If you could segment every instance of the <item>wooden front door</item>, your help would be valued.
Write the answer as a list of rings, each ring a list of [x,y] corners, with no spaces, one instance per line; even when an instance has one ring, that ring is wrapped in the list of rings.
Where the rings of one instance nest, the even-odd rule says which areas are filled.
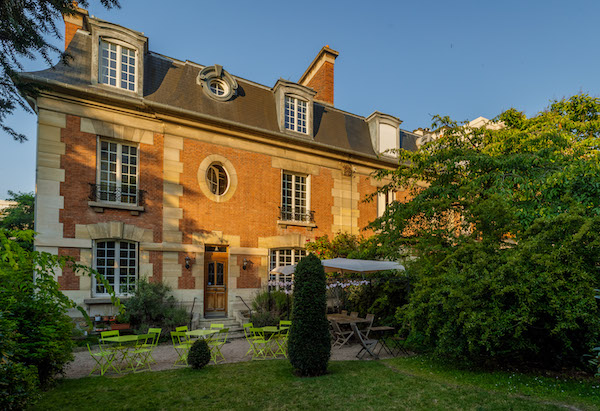
[[[205,254],[205,281],[204,310],[205,314],[227,314],[227,279],[228,267],[227,265],[228,257],[227,253],[217,252]]]

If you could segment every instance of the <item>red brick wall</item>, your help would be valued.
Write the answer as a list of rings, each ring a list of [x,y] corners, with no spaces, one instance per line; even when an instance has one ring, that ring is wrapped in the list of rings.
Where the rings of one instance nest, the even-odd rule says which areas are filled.
[[[261,280],[258,274],[258,268],[260,265],[260,257],[254,256],[248,256],[238,255],[237,260],[237,264],[240,268],[240,275],[237,281],[237,288],[259,288],[261,285]],[[246,271],[242,268],[244,259],[252,262],[247,265]]]
[[[68,47],[68,46],[72,40],[77,30],[81,28],[81,26],[68,22],[65,21],[65,36],[64,34],[65,40],[65,51]]]
[[[57,279],[61,289],[64,290],[80,290],[80,277],[76,276],[72,269],[66,265],[63,270],[63,274]],[[73,248],[64,248],[60,247],[58,250],[58,255],[72,257],[75,261],[79,261],[80,257],[80,250]]]
[[[317,93],[314,98],[318,100],[326,102],[332,105],[334,104],[334,65],[330,62],[326,61],[319,69],[318,71],[307,84],[307,86],[314,89]]]
[[[178,289],[195,289],[195,279],[192,275],[192,269],[195,262],[195,255],[192,253],[178,252],[178,263],[181,264],[182,270],[182,276],[178,278]],[[185,258],[186,256],[190,258],[190,267],[189,269],[185,267]]]
[[[63,224],[63,234],[65,238],[75,238],[75,224],[93,224],[112,221],[118,221],[147,229],[153,229],[154,242],[161,242],[162,237],[163,153],[163,137],[159,134],[154,134],[154,145],[140,144],[139,173],[139,188],[146,191],[145,196],[145,211],[136,216],[131,215],[130,211],[105,208],[103,213],[97,213],[88,205],[90,189],[89,183],[96,184],[96,163],[97,141],[96,135],[80,132],[80,118],[68,115],[67,120],[67,127],[61,130],[61,140],[66,144],[66,152],[61,157],[61,166],[65,171],[65,182],[60,184],[60,195],[64,197],[64,208],[59,213],[59,222]]]
[[[180,223],[184,243],[191,243],[193,232],[221,231],[227,235],[239,235],[241,247],[258,247],[258,237],[282,235],[293,232],[300,232],[311,238],[329,233],[333,219],[331,215],[332,198],[331,191],[333,184],[330,172],[322,169],[320,175],[311,176],[311,209],[315,211],[315,221],[318,227],[311,231],[304,227],[281,228],[277,224],[281,202],[281,170],[271,166],[271,156],[248,152],[191,140],[185,140],[181,158],[184,167],[181,179],[184,193],[179,205],[183,208],[183,218]],[[218,203],[207,198],[200,189],[197,175],[200,164],[210,154],[218,154],[228,159],[236,170],[238,178],[237,188],[233,196],[226,202]]]

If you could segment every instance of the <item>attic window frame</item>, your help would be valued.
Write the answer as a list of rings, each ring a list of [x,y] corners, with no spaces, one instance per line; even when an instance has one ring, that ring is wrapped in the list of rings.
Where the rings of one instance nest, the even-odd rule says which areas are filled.
[[[139,58],[139,51],[134,45],[108,37],[99,37],[98,48],[98,62],[97,60],[98,68],[98,84],[124,91],[134,93],[138,93],[138,78],[140,69]],[[102,67],[103,69],[102,60],[103,59],[102,52],[102,43],[116,46],[117,61],[116,74],[116,85],[112,85],[109,83],[102,82]],[[134,77],[133,81],[134,89],[125,88],[121,86],[123,79],[123,57],[122,53],[123,49],[133,50],[134,54]],[[126,80],[129,84],[130,80]]]
[[[224,102],[231,100],[236,96],[236,91],[238,87],[237,81],[226,71],[219,65],[215,65],[206,67],[200,71],[195,82],[202,87],[204,93],[209,97],[217,101]],[[224,92],[221,96],[215,91],[215,87],[213,86],[216,82],[222,86]]]

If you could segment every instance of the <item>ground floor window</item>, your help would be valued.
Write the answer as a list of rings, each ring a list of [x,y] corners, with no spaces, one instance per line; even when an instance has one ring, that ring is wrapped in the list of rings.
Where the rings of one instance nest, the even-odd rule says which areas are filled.
[[[110,286],[114,289],[116,294],[122,296],[131,294],[135,289],[137,277],[138,265],[138,248],[137,243],[127,241],[101,240],[95,242],[95,257],[94,262],[95,268],[107,281]],[[99,282],[95,282],[95,295],[107,295],[108,293],[103,284]]]
[[[270,250],[270,271],[281,266],[296,264],[300,261],[300,259],[306,256],[306,252],[304,249],[294,248],[289,248],[285,249],[274,249]],[[270,273],[269,278],[269,288],[278,290],[283,288],[284,289],[291,289],[291,283],[293,280],[293,274],[286,275],[275,273]]]

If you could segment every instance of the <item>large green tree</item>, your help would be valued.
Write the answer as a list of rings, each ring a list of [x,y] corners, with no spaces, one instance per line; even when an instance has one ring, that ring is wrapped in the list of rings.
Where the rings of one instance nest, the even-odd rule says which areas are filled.
[[[2,217],[0,217],[0,228],[11,230],[32,230],[34,227],[34,206],[35,198],[33,193],[14,192],[9,190],[8,192],[9,196],[8,200],[16,202],[15,203],[2,211]]]
[[[437,116],[434,125],[442,136],[413,152],[401,151],[402,166],[392,173],[380,172],[393,180],[388,188],[401,187],[410,189],[412,199],[404,203],[396,203],[373,226],[379,233],[376,239],[380,252],[396,257],[411,255],[409,266],[416,278],[410,303],[399,311],[399,318],[411,328],[412,336],[442,355],[481,361],[496,359],[519,361],[530,360],[547,364],[576,363],[597,337],[600,327],[593,289],[600,281],[597,265],[600,253],[596,229],[600,223],[600,100],[585,94],[554,102],[544,111],[530,118],[513,108],[494,119],[498,127],[474,128]]]
[[[0,128],[16,140],[24,141],[27,137],[5,124],[6,116],[12,114],[18,106],[31,113],[31,110],[21,95],[34,95],[38,90],[34,85],[20,80],[17,73],[23,70],[22,60],[26,59],[31,60],[42,58],[47,64],[51,66],[53,56],[59,55],[62,61],[67,62],[69,56],[63,52],[49,41],[50,37],[61,39],[61,31],[55,22],[62,20],[62,15],[72,15],[77,8],[77,4],[71,0],[0,0]],[[108,8],[119,7],[118,0],[100,0],[101,5]],[[88,7],[88,0],[79,0],[79,6]]]

